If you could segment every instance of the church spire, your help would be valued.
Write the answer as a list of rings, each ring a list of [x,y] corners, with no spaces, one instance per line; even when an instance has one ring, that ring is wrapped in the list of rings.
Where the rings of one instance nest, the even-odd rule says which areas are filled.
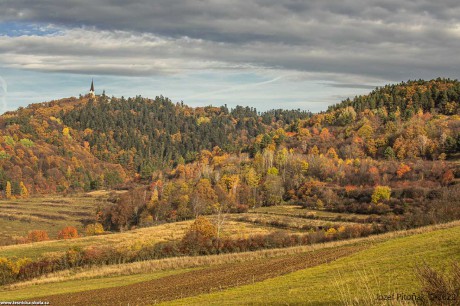
[[[91,87],[89,93],[90,96],[94,98],[95,97],[94,88],[94,82],[92,78]]]

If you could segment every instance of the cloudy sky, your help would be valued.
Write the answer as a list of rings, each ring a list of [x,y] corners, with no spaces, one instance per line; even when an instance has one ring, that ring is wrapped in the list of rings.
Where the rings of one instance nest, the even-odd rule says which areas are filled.
[[[299,108],[318,112],[347,97],[365,93],[379,85],[411,79],[444,77],[457,78],[460,67],[460,2],[456,0],[375,1],[371,0],[254,0],[143,0],[135,1],[113,0],[0,0],[0,102],[3,108],[12,109],[32,103],[87,93],[92,77],[98,94],[104,89],[109,96],[148,96],[163,95],[190,105],[249,105],[261,110],[273,108]]]

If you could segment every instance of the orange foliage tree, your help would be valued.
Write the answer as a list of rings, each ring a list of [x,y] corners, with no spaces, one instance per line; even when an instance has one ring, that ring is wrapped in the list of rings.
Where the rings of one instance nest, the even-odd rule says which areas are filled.
[[[404,176],[404,174],[405,174],[411,171],[411,168],[407,165],[403,163],[402,163],[399,168],[398,167],[397,174],[398,178],[400,178]]]
[[[42,230],[33,230],[28,233],[27,240],[30,242],[34,242],[45,241],[49,240],[48,234],[46,231]]]
[[[68,226],[64,228],[58,233],[58,239],[70,239],[77,238],[79,237],[78,232],[76,228],[72,226]]]
[[[321,140],[326,141],[330,139],[331,137],[331,135],[328,129],[327,128],[323,128],[320,134],[320,136]]]

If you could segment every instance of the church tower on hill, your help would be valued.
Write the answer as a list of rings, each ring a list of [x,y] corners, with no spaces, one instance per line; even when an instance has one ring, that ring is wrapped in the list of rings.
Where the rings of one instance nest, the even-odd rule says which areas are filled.
[[[93,79],[91,85],[89,93],[89,95],[91,98],[95,98],[94,85]]]

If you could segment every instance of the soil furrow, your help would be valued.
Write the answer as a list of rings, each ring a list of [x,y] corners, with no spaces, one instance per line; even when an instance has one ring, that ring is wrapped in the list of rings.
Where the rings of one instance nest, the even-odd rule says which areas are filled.
[[[318,250],[306,253],[296,254],[275,258],[254,260],[246,262],[227,264],[165,277],[149,281],[113,288],[106,288],[75,293],[56,295],[40,298],[44,301],[49,301],[51,305],[128,305],[140,305],[149,304],[182,298],[261,281],[292,272],[326,263],[362,250],[366,246],[360,245]]]

